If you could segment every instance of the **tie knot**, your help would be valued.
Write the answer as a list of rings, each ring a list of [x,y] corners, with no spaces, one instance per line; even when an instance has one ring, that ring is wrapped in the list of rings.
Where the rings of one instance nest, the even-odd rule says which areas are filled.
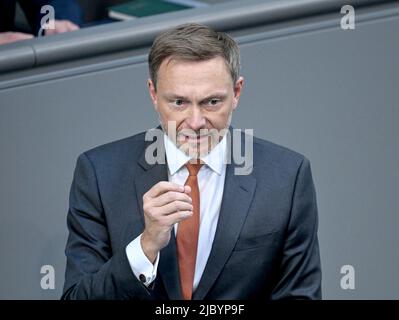
[[[191,163],[190,161],[185,164],[188,170],[189,174],[189,176],[197,176],[198,173],[202,165],[202,163]]]

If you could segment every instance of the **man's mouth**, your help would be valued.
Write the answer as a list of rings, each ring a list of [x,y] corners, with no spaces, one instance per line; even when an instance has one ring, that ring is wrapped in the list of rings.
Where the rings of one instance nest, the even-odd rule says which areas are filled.
[[[195,134],[197,133],[193,132],[183,130],[183,131],[177,133],[177,140],[181,142],[182,143],[186,142],[191,143],[199,143],[207,140],[210,136],[210,132],[206,132]]]
[[[208,134],[206,135],[200,135],[196,136],[184,135],[184,139],[186,142],[195,143],[199,143],[206,140],[209,136]]]

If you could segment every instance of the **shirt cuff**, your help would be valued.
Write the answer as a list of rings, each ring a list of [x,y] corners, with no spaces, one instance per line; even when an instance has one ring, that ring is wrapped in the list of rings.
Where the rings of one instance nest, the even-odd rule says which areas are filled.
[[[138,280],[148,287],[151,283],[155,280],[156,276],[159,259],[159,252],[157,256],[154,264],[152,264],[150,260],[145,255],[141,246],[141,234],[126,246],[126,254],[131,268],[134,274]]]

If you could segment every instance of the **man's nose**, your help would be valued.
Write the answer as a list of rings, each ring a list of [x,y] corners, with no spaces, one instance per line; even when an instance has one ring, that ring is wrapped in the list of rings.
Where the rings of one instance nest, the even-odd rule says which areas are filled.
[[[202,128],[205,128],[206,126],[206,120],[202,113],[201,107],[194,105],[191,109],[190,115],[189,116],[187,120],[186,118],[187,123],[192,130],[196,131]]]

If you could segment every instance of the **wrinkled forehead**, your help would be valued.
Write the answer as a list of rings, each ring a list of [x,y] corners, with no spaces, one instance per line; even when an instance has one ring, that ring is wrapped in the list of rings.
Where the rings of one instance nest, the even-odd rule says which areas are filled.
[[[187,60],[171,57],[163,61],[158,71],[158,85],[165,85],[169,86],[178,85],[189,85],[206,86],[206,84],[211,85],[232,85],[232,78],[228,67],[224,58],[218,56],[211,59],[198,61],[194,60]]]

